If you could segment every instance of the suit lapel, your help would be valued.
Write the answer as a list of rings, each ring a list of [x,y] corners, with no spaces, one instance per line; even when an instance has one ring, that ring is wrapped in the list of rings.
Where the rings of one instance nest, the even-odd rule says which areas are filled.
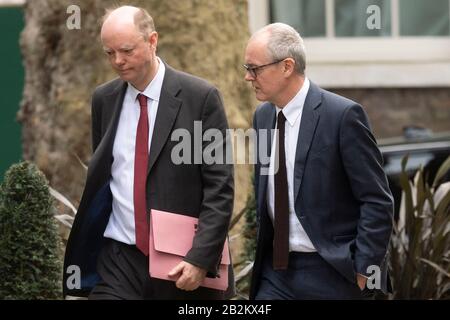
[[[148,173],[149,173],[156,161],[171,132],[179,110],[182,101],[175,97],[181,89],[178,81],[176,73],[171,67],[166,64],[166,70],[161,92],[158,108],[158,111],[156,116],[150,150],[148,168]]]
[[[93,169],[93,172],[100,173],[96,178],[101,186],[110,176],[111,170],[111,166],[113,159],[112,151],[115,137],[122,108],[123,102],[127,87],[127,83],[119,80],[117,86],[107,95],[103,99],[102,118],[106,117],[109,118],[105,122],[109,124],[101,141],[92,157],[91,161]],[[99,121],[103,121],[103,119],[99,119]],[[97,164],[101,165],[97,168]]]
[[[302,115],[298,138],[295,161],[294,176],[294,204],[298,196],[304,172],[306,160],[315,132],[320,116],[316,109],[321,103],[322,97],[319,88],[311,82],[309,90],[306,98]]]
[[[123,103],[127,88],[127,83],[122,80],[115,90],[109,95],[105,97],[105,106],[112,106],[111,111],[112,121],[109,122],[109,126],[106,131],[104,139],[106,144],[111,150],[111,156],[112,154],[112,149],[116,134],[121,112],[123,105]]]
[[[261,116],[262,122],[260,127],[258,127],[258,130],[266,130],[266,142],[268,155],[270,159],[272,147],[272,131],[275,127],[276,121],[276,109],[273,103],[270,107],[270,113],[266,116]],[[268,178],[268,173],[270,162],[265,165],[260,165],[260,174],[259,193],[260,197],[259,198],[259,203],[261,209],[262,205],[266,203],[266,198]],[[260,150],[259,145],[257,150]],[[259,140],[258,138],[258,143],[260,143]]]

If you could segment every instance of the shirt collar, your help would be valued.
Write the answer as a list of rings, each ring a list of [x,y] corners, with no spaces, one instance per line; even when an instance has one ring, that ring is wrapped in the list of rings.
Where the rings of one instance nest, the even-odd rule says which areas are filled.
[[[304,83],[299,91],[293,99],[283,108],[276,107],[277,112],[282,111],[284,115],[290,126],[294,126],[294,124],[298,118],[301,114],[306,98],[310,85],[309,78],[305,77]]]
[[[165,74],[165,70],[166,68],[164,64],[158,56],[157,58],[159,62],[158,70],[155,76],[142,93],[132,85],[128,82],[128,87],[131,93],[131,96],[137,99],[137,95],[141,93],[150,99],[157,101],[159,101],[163,82]]]

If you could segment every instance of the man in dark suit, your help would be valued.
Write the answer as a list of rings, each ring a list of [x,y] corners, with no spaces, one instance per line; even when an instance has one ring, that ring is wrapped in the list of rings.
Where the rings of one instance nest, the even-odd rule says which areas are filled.
[[[151,17],[144,9],[128,6],[107,11],[101,30],[102,45],[111,65],[120,78],[102,85],[95,90],[92,100],[92,140],[94,153],[89,164],[86,184],[66,249],[64,272],[64,294],[87,296],[91,299],[210,299],[229,298],[233,293],[234,281],[230,266],[228,291],[224,292],[199,286],[205,277],[216,277],[233,207],[233,164],[183,162],[174,161],[173,149],[178,143],[171,135],[176,129],[194,134],[194,123],[200,120],[203,130],[218,129],[224,136],[228,126],[219,91],[204,80],[175,70],[156,56],[158,36]],[[198,224],[192,247],[182,262],[169,272],[174,282],[149,277],[149,264],[158,262],[148,261],[149,221],[150,208],[177,213],[198,218]],[[210,143],[191,141],[192,153],[202,152]],[[72,270],[80,270],[81,278],[78,284],[73,278]]]
[[[353,101],[321,89],[305,76],[305,52],[302,37],[291,27],[280,22],[267,26],[255,33],[249,41],[245,54],[246,81],[251,82],[258,100],[265,101],[255,112],[254,125],[258,135],[258,160],[255,169],[255,185],[258,227],[256,256],[253,270],[250,299],[359,299],[366,296],[367,287],[387,291],[389,286],[387,276],[386,257],[392,226],[393,201],[382,165],[382,157],[370,129],[367,117],[361,106]],[[259,141],[266,136],[260,133],[276,128],[273,140],[269,132],[267,141]],[[266,147],[271,161],[264,161],[264,151]]]

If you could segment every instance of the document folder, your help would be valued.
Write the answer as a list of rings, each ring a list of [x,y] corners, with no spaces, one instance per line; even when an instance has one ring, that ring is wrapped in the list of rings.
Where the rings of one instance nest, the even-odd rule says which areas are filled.
[[[181,262],[191,248],[198,223],[198,219],[193,217],[167,212],[152,209],[150,219],[149,262],[149,272],[151,277],[173,281],[177,279],[169,278],[168,274],[177,264]],[[201,285],[202,286],[224,291],[228,288],[228,269],[230,261],[228,246],[228,241],[226,240],[222,253],[222,257],[219,269],[219,277],[215,278],[205,278]]]

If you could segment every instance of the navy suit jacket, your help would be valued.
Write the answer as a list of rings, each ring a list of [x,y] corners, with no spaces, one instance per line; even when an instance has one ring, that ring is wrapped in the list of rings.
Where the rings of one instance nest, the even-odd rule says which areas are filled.
[[[381,267],[381,288],[385,293],[389,288],[387,275],[386,256],[392,228],[393,200],[382,165],[382,157],[372,134],[367,117],[361,106],[350,100],[322,89],[311,82],[304,106],[298,138],[295,160],[294,175],[294,198],[295,212],[305,231],[320,255],[349,281],[356,282],[356,273],[367,275],[367,266],[376,265]],[[267,212],[267,175],[262,174],[268,165],[263,165],[259,154],[255,171],[255,189],[257,205],[257,248],[250,292],[250,298],[254,298],[258,290],[263,256],[273,244],[273,226]],[[254,117],[254,129],[275,129],[276,117],[276,109],[272,103],[264,103],[256,111]],[[271,151],[271,140],[269,134],[267,141],[258,141],[258,144],[267,143],[267,150]]]
[[[192,160],[190,164],[174,164],[171,158],[173,148],[180,142],[171,140],[171,133],[177,129],[187,130],[194,138],[194,121],[201,121],[203,131],[213,128],[220,130],[224,136],[228,126],[221,98],[218,90],[202,79],[177,71],[166,65],[166,71],[163,83],[150,151],[147,178],[147,209],[155,209],[183,214],[199,218],[199,223],[192,249],[188,253],[185,260],[208,271],[209,276],[216,276],[232,212],[234,195],[233,164],[197,164]],[[104,242],[103,236],[112,210],[112,195],[110,189],[111,167],[113,160],[113,146],[127,85],[123,80],[116,79],[97,88],[92,97],[92,142],[94,152],[89,164],[85,187],[66,248],[64,266],[63,289],[64,295],[87,296],[99,279],[96,269],[97,258]],[[67,280],[74,274],[71,266],[77,266],[81,272],[81,285],[79,289],[68,284]],[[234,279],[230,265],[228,297],[234,292]],[[210,144],[205,142],[199,144],[191,142],[191,155],[197,145],[202,150]],[[221,294],[219,298],[225,297]]]

